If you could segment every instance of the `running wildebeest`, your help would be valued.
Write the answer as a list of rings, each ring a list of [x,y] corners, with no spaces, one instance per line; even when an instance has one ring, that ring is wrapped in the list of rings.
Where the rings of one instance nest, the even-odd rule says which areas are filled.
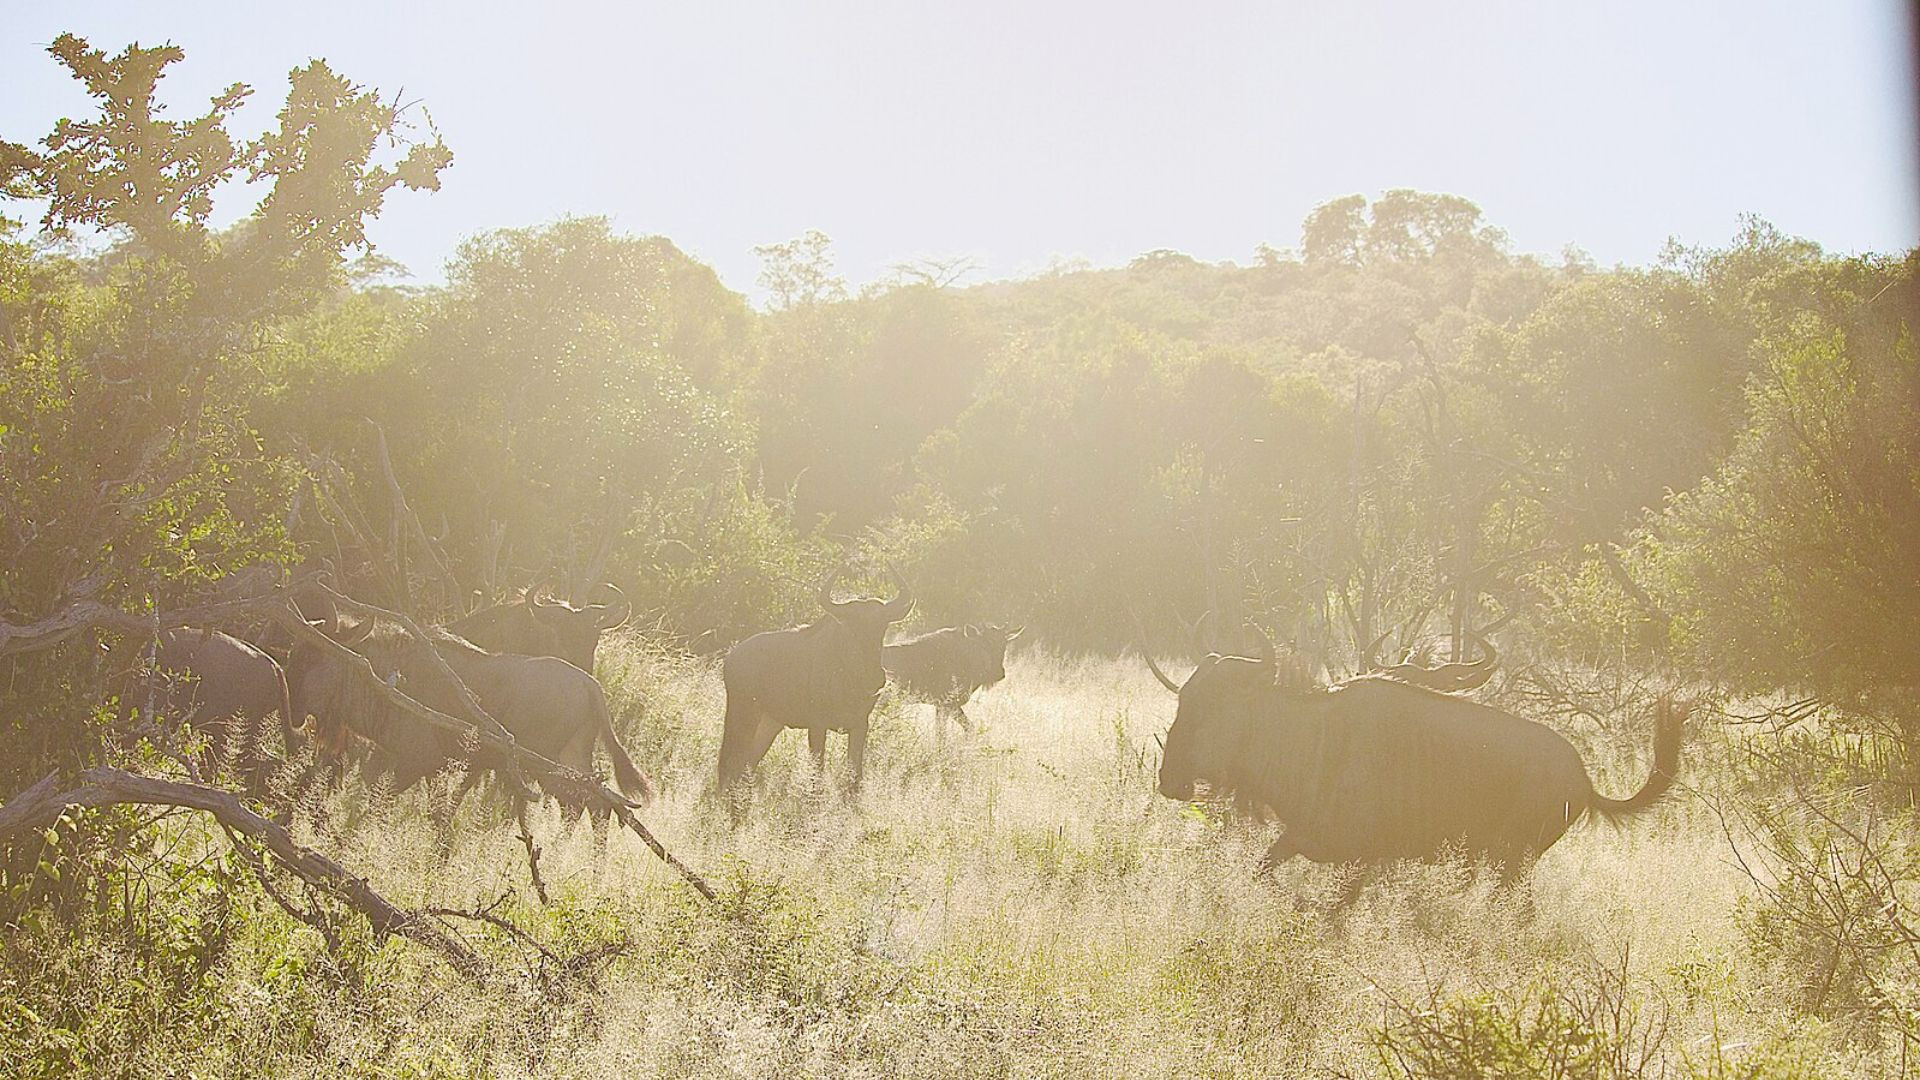
[[[602,688],[592,676],[558,657],[493,654],[445,630],[427,629],[432,650],[522,747],[591,776],[595,742],[605,743],[620,790],[644,802],[652,798],[653,786],[617,739]],[[393,791],[403,791],[468,756],[458,736],[402,713],[342,659],[311,643],[297,643],[287,667],[294,714],[315,717],[316,738],[337,747],[351,730],[377,747],[375,773],[391,773]],[[429,646],[385,619],[366,619],[345,627],[336,616],[314,621],[314,626],[369,660],[376,675],[424,705],[459,718],[467,717],[456,688],[426,653]],[[448,817],[483,769],[501,765],[483,750],[473,761],[465,783],[440,812]],[[582,807],[563,806],[570,817],[577,817]]]
[[[544,586],[526,589],[516,601],[485,607],[447,625],[445,629],[491,652],[560,658],[591,674],[595,669],[595,653],[601,635],[624,624],[632,608],[618,588],[607,582],[600,590],[613,594],[613,603],[594,603],[579,607],[552,598]]]
[[[964,732],[973,731],[963,708],[975,692],[1004,680],[1006,646],[1023,632],[1024,627],[966,625],[933,631],[883,646],[882,665],[909,700],[934,706],[937,738],[944,742],[947,720],[950,716]]]
[[[1262,808],[1286,827],[1267,855],[1268,866],[1297,854],[1320,863],[1370,863],[1436,856],[1451,845],[1500,865],[1509,880],[1555,843],[1575,821],[1589,814],[1618,820],[1651,808],[1671,787],[1677,766],[1683,714],[1663,701],[1657,718],[1652,773],[1638,792],[1623,800],[1596,793],[1576,748],[1551,728],[1472,701],[1379,675],[1359,676],[1326,688],[1279,663],[1268,645],[1260,658],[1208,656],[1180,688],[1177,714],[1165,742],[1158,789],[1168,799],[1190,800],[1199,781]]]
[[[731,796],[737,783],[759,762],[783,728],[806,728],[816,769],[823,770],[827,731],[846,732],[853,788],[861,783],[870,714],[887,678],[881,664],[882,642],[888,625],[907,617],[914,601],[896,572],[893,576],[899,592],[894,599],[858,598],[836,602],[831,578],[818,595],[826,617],[800,627],[759,633],[735,645],[723,663],[726,709],[718,770],[719,792]]]

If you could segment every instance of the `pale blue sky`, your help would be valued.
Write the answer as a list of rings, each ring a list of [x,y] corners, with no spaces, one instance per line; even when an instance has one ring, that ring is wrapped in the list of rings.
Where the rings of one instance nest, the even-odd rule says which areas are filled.
[[[43,47],[68,28],[106,49],[171,40],[189,52],[162,89],[182,116],[232,80],[257,87],[252,126],[266,124],[292,66],[318,55],[355,80],[424,102],[457,156],[440,194],[396,196],[372,233],[382,250],[431,280],[459,238],[487,228],[541,223],[567,213],[611,215],[622,230],[667,235],[743,291],[756,292],[753,247],[819,228],[834,238],[839,270],[858,286],[905,259],[972,256],[985,278],[1032,274],[1058,255],[1115,266],[1148,249],[1173,248],[1205,260],[1248,261],[1258,243],[1289,247],[1312,206],[1348,193],[1411,187],[1473,198],[1522,250],[1553,256],[1574,243],[1605,264],[1650,262],[1670,236],[1689,244],[1725,242],[1745,211],[1841,252],[1903,249],[1920,241],[1906,19],[1899,3],[1351,3],[682,3],[307,3],[295,5],[0,0],[0,137],[33,141],[86,104]]]

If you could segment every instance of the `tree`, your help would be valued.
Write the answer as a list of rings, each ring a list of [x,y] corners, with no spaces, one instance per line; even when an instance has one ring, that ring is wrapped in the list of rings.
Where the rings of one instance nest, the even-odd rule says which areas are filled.
[[[251,90],[238,83],[214,98],[207,112],[184,122],[167,120],[155,94],[168,67],[184,58],[178,46],[130,47],[111,57],[68,33],[48,50],[83,84],[100,111],[92,118],[61,121],[36,154],[10,143],[0,157],[6,194],[44,197],[43,231],[103,233],[114,242],[99,258],[74,262],[8,249],[0,298],[6,309],[8,362],[0,372],[0,521],[0,607],[10,617],[40,618],[83,594],[132,610],[189,603],[248,565],[291,559],[286,523],[297,484],[293,463],[265,451],[247,418],[265,385],[261,343],[269,328],[299,314],[339,280],[346,253],[366,247],[365,224],[394,188],[431,189],[452,158],[443,143],[410,137],[400,109],[342,78],[318,61],[294,71],[277,127],[242,143],[227,124]],[[53,756],[85,758],[94,751],[79,718],[105,691],[98,653],[76,643],[12,661],[0,737],[0,785]],[[239,177],[265,187],[250,215],[225,232],[208,227],[220,185]]]
[[[818,305],[846,299],[847,293],[844,281],[832,273],[831,239],[820,230],[810,230],[794,240],[755,247],[754,251],[765,263],[757,281],[772,294],[776,309]]]
[[[1903,263],[1866,259],[1837,269],[1834,293],[1849,300],[1848,318],[1841,325],[1803,316],[1794,332],[1767,341],[1767,368],[1749,392],[1749,419],[1736,447],[1710,478],[1674,499],[1644,539],[1651,578],[1677,620],[1675,631],[1682,653],[1719,679],[1750,692],[1793,687],[1863,712],[1897,713],[1908,733],[1908,752],[1920,752],[1920,580],[1912,571],[1920,562],[1920,361],[1910,329],[1920,318],[1916,287],[1920,255],[1910,254]]]
[[[1309,214],[1303,225],[1302,248],[1304,259],[1310,265],[1357,265],[1360,260],[1367,202],[1364,196],[1356,194],[1336,199],[1318,206]]]

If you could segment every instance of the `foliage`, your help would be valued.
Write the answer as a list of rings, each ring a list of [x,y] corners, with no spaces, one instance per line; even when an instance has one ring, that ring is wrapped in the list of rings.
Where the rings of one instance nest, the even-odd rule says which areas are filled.
[[[1420,1008],[1403,1008],[1397,1021],[1376,1031],[1374,1043],[1383,1075],[1417,1080],[1473,1077],[1554,1080],[1627,1080],[1658,1075],[1654,1049],[1661,1033],[1638,1016],[1638,1010],[1612,986],[1563,986],[1537,985],[1510,999],[1485,993],[1443,998],[1436,993]]]
[[[1909,1055],[1920,1044],[1920,898],[1920,846],[1910,805],[1889,812],[1873,788],[1844,773],[1837,758],[1820,746],[1811,732],[1753,742],[1744,766],[1755,796],[1726,812],[1729,821],[1740,823],[1734,844],[1756,889],[1740,908],[1740,926],[1757,960],[1806,1013],[1834,1020],[1853,1036],[1874,1044],[1883,1041]]]
[[[73,595],[92,595],[132,608],[176,605],[254,563],[285,564],[294,556],[287,525],[297,478],[293,464],[267,450],[250,420],[264,389],[259,343],[277,322],[303,312],[320,290],[336,282],[345,253],[365,246],[364,223],[394,187],[432,188],[451,157],[443,144],[407,138],[400,110],[315,63],[294,71],[278,127],[247,143],[235,140],[226,124],[250,90],[238,84],[217,95],[207,113],[188,121],[165,121],[155,94],[167,68],[184,57],[178,46],[129,47],[112,58],[69,33],[48,50],[81,82],[100,111],[95,118],[61,120],[23,174],[14,160],[9,194],[44,197],[43,229],[56,233],[99,230],[116,242],[98,257],[44,256],[11,242],[0,253],[6,356],[0,383],[0,611],[27,620],[52,613]],[[102,696],[103,664],[88,640],[39,656],[9,659],[0,773],[13,788],[14,770],[89,755],[92,734],[77,722]],[[250,215],[223,233],[208,227],[216,189],[242,175],[263,190]]]
[[[1832,700],[1865,705],[1893,694],[1906,706],[1920,682],[1920,583],[1904,570],[1920,561],[1920,360],[1912,336],[1916,262],[1839,266],[1830,270],[1853,304],[1841,326],[1811,311],[1765,339],[1767,366],[1749,389],[1749,425],[1716,474],[1674,500],[1651,531],[1648,540],[1668,607],[1684,614],[1676,629],[1680,645],[1699,657],[1712,656],[1719,677],[1738,687],[1799,686]]]

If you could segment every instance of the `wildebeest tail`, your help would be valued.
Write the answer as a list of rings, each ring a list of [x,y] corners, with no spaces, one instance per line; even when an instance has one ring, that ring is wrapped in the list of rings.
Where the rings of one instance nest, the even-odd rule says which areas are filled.
[[[637,767],[616,736],[604,695],[595,684],[600,734],[613,765],[616,782],[621,791],[644,804],[651,802],[655,796],[655,788],[649,777]]]
[[[1628,798],[1618,800],[1594,793],[1590,805],[1592,810],[1610,819],[1633,815],[1651,808],[1672,786],[1678,766],[1679,751],[1686,711],[1664,696],[1656,706],[1653,769],[1641,789]]]

